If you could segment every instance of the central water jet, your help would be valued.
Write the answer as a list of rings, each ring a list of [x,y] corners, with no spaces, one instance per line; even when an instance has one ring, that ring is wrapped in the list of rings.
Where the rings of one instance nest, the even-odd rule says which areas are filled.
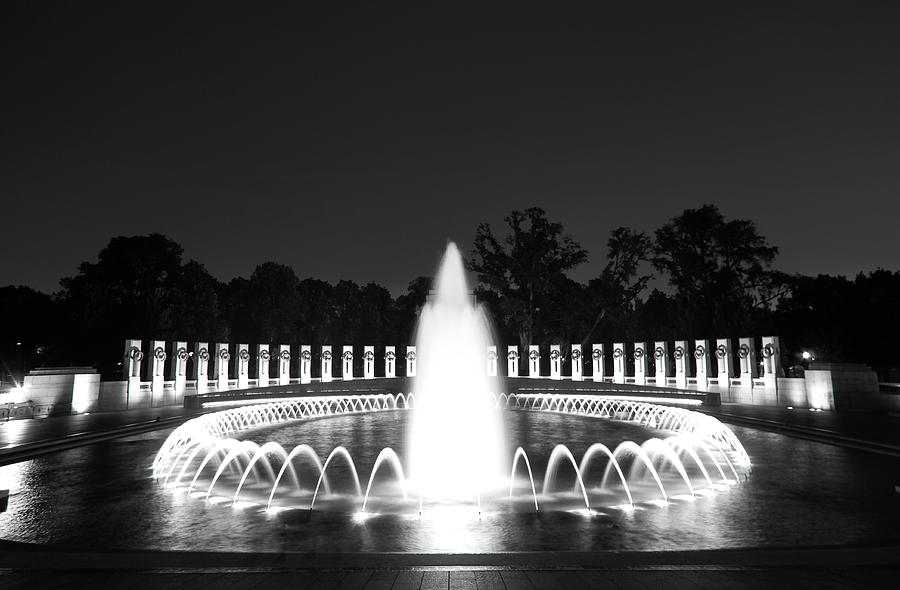
[[[490,323],[483,306],[476,304],[469,290],[461,256],[456,244],[449,242],[435,281],[435,290],[421,311],[416,337],[416,349],[418,353],[418,370],[413,389],[415,396],[408,436],[410,487],[425,498],[476,500],[486,491],[503,487],[508,463],[502,416],[492,396],[501,392],[498,378],[486,375],[487,349],[492,343]]]

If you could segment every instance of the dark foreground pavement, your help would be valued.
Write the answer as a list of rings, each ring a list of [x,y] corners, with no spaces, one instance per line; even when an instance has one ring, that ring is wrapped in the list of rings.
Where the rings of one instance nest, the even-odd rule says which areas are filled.
[[[900,587],[900,547],[813,547],[803,548],[651,552],[537,553],[507,553],[463,555],[362,553],[354,554],[279,554],[88,550],[0,541],[0,590],[55,588],[224,590],[233,588],[350,589],[464,588],[469,589],[571,589],[588,588],[646,589],[781,588],[804,589]],[[160,408],[116,413],[73,416],[0,423],[0,462],[30,453],[38,454],[156,428],[172,427],[197,414],[181,408]],[[900,416],[847,414],[727,405],[706,410],[724,421],[767,429],[828,443],[851,446],[877,453],[900,454]]]

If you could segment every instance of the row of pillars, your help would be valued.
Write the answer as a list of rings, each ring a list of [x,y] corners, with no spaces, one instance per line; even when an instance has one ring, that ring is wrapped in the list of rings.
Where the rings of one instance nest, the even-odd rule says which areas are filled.
[[[709,340],[675,341],[671,353],[668,341],[655,341],[651,350],[646,342],[634,342],[630,354],[634,364],[631,372],[624,343],[614,343],[610,349],[603,344],[592,344],[589,362],[592,367],[591,381],[633,382],[638,385],[673,386],[680,389],[687,388],[692,368],[697,389],[706,390],[712,378],[722,387],[730,387],[732,378],[739,378],[741,387],[752,388],[757,374],[757,352],[753,338],[740,338],[735,349],[731,339],[716,339],[714,349]],[[238,390],[249,387],[251,350],[248,344],[238,344],[232,348],[228,343],[194,343],[190,352],[185,341],[166,342],[156,340],[150,342],[149,371],[152,391],[161,391],[166,380],[166,364],[168,360],[176,397],[183,395],[187,379],[196,380],[197,391],[204,391],[213,385],[218,389],[228,389],[233,349],[235,385]],[[254,378],[258,387],[289,384],[291,380],[291,353],[289,345],[279,345],[277,349],[266,344],[257,344],[254,353],[257,359]],[[340,379],[354,380],[354,346],[345,345],[336,359],[332,346],[321,346],[319,357],[321,381],[332,382],[335,364],[340,364]],[[763,337],[761,349],[763,386],[773,386],[780,371],[780,350],[778,337]],[[142,365],[145,357],[140,340],[127,340],[124,367],[130,390],[140,385]],[[566,378],[577,381],[585,380],[584,368],[587,363],[580,344],[570,346],[571,372]],[[311,345],[300,345],[299,378],[301,383],[311,383],[313,358]],[[541,378],[541,353],[539,345],[531,345],[524,361],[527,365],[527,377]],[[564,357],[561,345],[550,345],[550,379],[561,379]],[[396,346],[386,346],[383,359],[385,377],[396,377],[398,360]],[[363,379],[374,379],[376,358],[374,346],[363,346]],[[507,376],[520,376],[519,346],[510,345],[507,349]],[[406,377],[416,376],[416,346],[407,346],[403,359]],[[487,350],[487,374],[498,376],[500,361],[496,345]],[[270,377],[270,362],[277,363],[277,378]],[[612,373],[607,376],[607,354],[612,356]],[[188,358],[193,358],[190,376]],[[653,376],[649,370],[651,357],[653,364]],[[670,383],[667,378],[671,373],[675,379]]]

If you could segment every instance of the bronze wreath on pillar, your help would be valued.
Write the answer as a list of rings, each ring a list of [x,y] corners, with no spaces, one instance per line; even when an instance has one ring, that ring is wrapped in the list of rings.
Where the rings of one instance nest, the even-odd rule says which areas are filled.
[[[775,352],[775,347],[770,343],[764,346],[761,351],[762,358],[770,358],[774,356]]]
[[[249,360],[250,356],[249,351],[245,349],[241,349],[239,353],[239,356],[242,361],[246,361]]]
[[[222,349],[219,353],[218,355],[220,359],[227,362],[230,358],[230,354],[227,349]]]
[[[342,353],[342,358],[346,361],[352,361],[353,357],[353,355],[352,351],[346,351]]]
[[[684,348],[680,346],[676,346],[673,352],[673,357],[677,360],[678,360],[682,359],[685,353]]]
[[[517,351],[513,350],[508,352],[507,358],[510,360],[515,360],[519,359],[519,355]]]
[[[540,355],[538,350],[531,350],[529,353],[529,358],[532,360],[536,360],[538,359]]]
[[[706,352],[705,348],[701,345],[699,345],[695,348],[694,355],[695,359],[699,359],[705,356]]]
[[[552,360],[557,360],[559,359],[561,355],[560,351],[556,350],[552,350],[550,354],[551,361]]]
[[[287,350],[282,350],[279,355],[280,358],[284,361],[289,361],[291,357],[290,352]]]
[[[406,355],[406,359],[409,361],[415,361],[416,359],[416,355],[415,351],[408,351]]]
[[[592,351],[592,357],[594,360],[598,360],[602,358],[603,356],[603,352],[601,349],[597,348]]]
[[[270,354],[268,350],[263,350],[259,351],[258,356],[261,360],[265,361],[269,361],[271,357],[270,358]]]
[[[644,357],[644,350],[641,348],[636,348],[633,353],[634,359],[638,360]]]
[[[624,350],[620,348],[616,348],[613,353],[613,357],[616,358],[620,358],[624,356]]]
[[[322,359],[326,361],[331,361],[332,357],[332,352],[330,351],[324,351],[322,354]]]
[[[727,347],[723,344],[721,344],[716,347],[715,353],[716,357],[720,359],[724,359],[726,357],[727,353]]]
[[[188,353],[185,347],[179,347],[176,352],[176,358],[181,361],[186,361],[188,357]]]
[[[140,362],[143,358],[143,353],[136,346],[132,346],[126,354],[126,357],[136,362]]]
[[[201,360],[206,361],[208,361],[210,357],[209,352],[207,348],[200,348],[198,352],[198,356]]]
[[[387,351],[385,355],[386,360],[393,361],[394,361],[396,357],[396,353],[393,351]]]
[[[493,350],[489,350],[488,353],[488,360],[491,361],[496,361],[498,357],[497,352]]]
[[[308,350],[302,350],[300,354],[300,358],[304,361],[309,361],[311,358],[311,352]]]
[[[662,347],[656,347],[654,353],[654,357],[657,359],[662,359],[665,355],[665,349]]]
[[[743,359],[748,357],[750,352],[750,348],[746,343],[739,345],[738,353],[739,357]]]
[[[165,361],[167,357],[166,353],[162,347],[156,347],[153,352],[154,357],[158,360],[161,361]]]
[[[573,349],[571,353],[571,357],[573,362],[580,360],[582,358],[582,354],[580,350],[581,349]]]
[[[364,359],[367,361],[373,361],[375,357],[374,352],[372,351],[365,351],[364,354]]]

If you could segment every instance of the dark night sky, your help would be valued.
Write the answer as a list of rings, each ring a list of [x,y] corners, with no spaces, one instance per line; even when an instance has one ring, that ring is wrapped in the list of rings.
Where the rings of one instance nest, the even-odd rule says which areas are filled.
[[[687,208],[715,202],[728,218],[749,218],[781,251],[776,267],[790,272],[848,274],[880,268],[900,270],[900,25],[884,4],[775,4],[737,11],[717,3],[659,10],[654,3],[635,5],[632,11],[567,15],[474,12],[474,8],[416,13],[355,12],[346,3],[333,13],[263,11],[248,1],[224,12],[223,3],[123,3],[117,9],[94,3],[6,3],[0,9],[0,50],[3,124],[0,128],[0,284],[24,284],[49,292],[115,236],[164,232],[221,280],[247,275],[268,259],[294,266],[300,277],[380,282],[398,294],[417,275],[430,274],[448,237],[469,249],[478,222],[499,226],[510,209],[541,205],[593,254],[573,276],[583,281],[601,272],[608,231],[622,224],[649,232]]]

